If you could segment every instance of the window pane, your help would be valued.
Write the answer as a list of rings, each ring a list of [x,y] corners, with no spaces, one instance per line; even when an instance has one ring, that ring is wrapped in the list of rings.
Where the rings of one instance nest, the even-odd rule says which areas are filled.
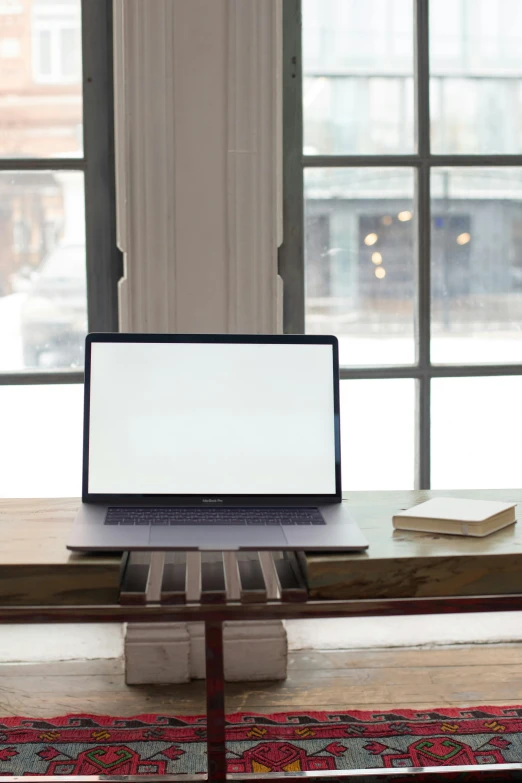
[[[52,67],[51,34],[49,30],[40,30],[37,34],[36,51],[37,49],[37,71],[42,76],[50,77],[52,74]]]
[[[520,486],[520,444],[522,440],[522,376],[501,377],[436,379],[432,380],[432,486],[436,489],[467,488],[508,488]]]
[[[413,0],[303,0],[303,68],[304,144],[305,154],[365,154],[411,152],[414,146],[413,121]]]
[[[380,380],[344,380],[340,385],[341,421],[342,484],[343,490],[402,489],[412,489],[414,485],[414,436],[415,382],[410,379]]]
[[[61,72],[66,79],[73,75],[79,78],[81,74],[81,51],[80,30],[72,28],[70,29],[63,29],[61,32],[61,42],[60,51],[61,57],[60,66]]]
[[[7,6],[0,16],[0,157],[28,157],[43,158],[80,156],[83,150],[82,127],[81,22],[81,0],[20,0]]]
[[[76,172],[34,172],[0,172],[0,335],[0,372],[31,368],[60,369],[83,366],[83,345],[87,324],[83,174]]]
[[[81,492],[83,385],[61,385],[57,386],[0,386],[0,428],[2,443],[0,450],[0,497],[78,497]]]
[[[437,153],[520,153],[522,149],[522,48],[520,44],[520,31],[522,27],[522,3],[517,0],[435,0],[430,5],[431,124],[432,130],[432,150]]]
[[[522,362],[522,168],[440,169],[432,172],[432,360],[436,363],[483,363]]]
[[[345,366],[413,364],[415,354],[413,330],[414,288],[413,173],[408,169],[348,168],[344,169],[308,169],[305,173],[305,205],[306,232],[305,255],[306,277],[306,332],[314,334],[336,334],[340,341],[340,362]]]

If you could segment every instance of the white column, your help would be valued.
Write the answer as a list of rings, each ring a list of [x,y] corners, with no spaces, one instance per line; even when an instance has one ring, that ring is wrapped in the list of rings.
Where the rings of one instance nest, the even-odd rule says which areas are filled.
[[[125,258],[124,277],[120,283],[120,325],[124,331],[274,333],[281,323],[281,284],[277,274],[277,248],[281,241],[281,0],[115,0],[115,60],[118,242]],[[134,626],[128,628],[126,646],[128,682],[182,681],[201,674],[198,663],[202,653],[201,628],[178,624],[165,629]],[[286,636],[281,623],[254,623],[239,630],[234,623],[225,629],[229,678],[284,678],[286,671]]]

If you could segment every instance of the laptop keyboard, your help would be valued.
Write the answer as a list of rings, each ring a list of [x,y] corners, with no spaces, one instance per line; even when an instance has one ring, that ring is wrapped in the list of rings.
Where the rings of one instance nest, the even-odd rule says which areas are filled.
[[[314,508],[192,508],[139,508],[109,507],[104,525],[186,526],[231,525],[249,526],[296,525],[325,525],[325,521],[318,509]]]

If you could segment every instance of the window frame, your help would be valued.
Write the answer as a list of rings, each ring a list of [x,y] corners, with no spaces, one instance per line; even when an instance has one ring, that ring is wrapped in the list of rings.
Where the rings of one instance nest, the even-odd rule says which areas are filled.
[[[439,378],[477,377],[522,375],[522,364],[468,364],[434,365],[431,361],[431,211],[430,191],[431,169],[440,167],[522,166],[522,154],[435,154],[431,153],[430,134],[429,0],[414,0],[414,37],[415,143],[417,152],[408,154],[344,155],[303,155],[302,70],[302,0],[283,0],[283,243],[279,251],[278,266],[283,282],[283,328],[285,333],[305,333],[304,198],[304,170],[310,168],[389,167],[414,169],[415,178],[414,201],[416,215],[415,226],[415,248],[416,288],[414,330],[415,338],[415,364],[406,366],[340,367],[340,379],[375,379],[408,378],[416,381],[415,438],[415,489],[429,489],[431,484],[431,380]]]
[[[71,171],[83,173],[84,180],[88,332],[118,332],[118,282],[122,275],[122,255],[117,246],[116,235],[116,220],[113,69],[113,21],[112,0],[81,0],[82,48],[83,155],[76,158],[0,158],[0,171]],[[0,372],[0,386],[6,385],[83,384],[84,370],[27,370]]]

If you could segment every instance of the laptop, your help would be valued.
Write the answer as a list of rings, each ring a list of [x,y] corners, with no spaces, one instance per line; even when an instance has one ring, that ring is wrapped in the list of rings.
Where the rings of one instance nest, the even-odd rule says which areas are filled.
[[[369,545],[341,499],[341,473],[338,345],[335,336],[148,335],[103,333],[86,336],[82,503],[66,546],[74,551],[149,550],[364,550]]]

